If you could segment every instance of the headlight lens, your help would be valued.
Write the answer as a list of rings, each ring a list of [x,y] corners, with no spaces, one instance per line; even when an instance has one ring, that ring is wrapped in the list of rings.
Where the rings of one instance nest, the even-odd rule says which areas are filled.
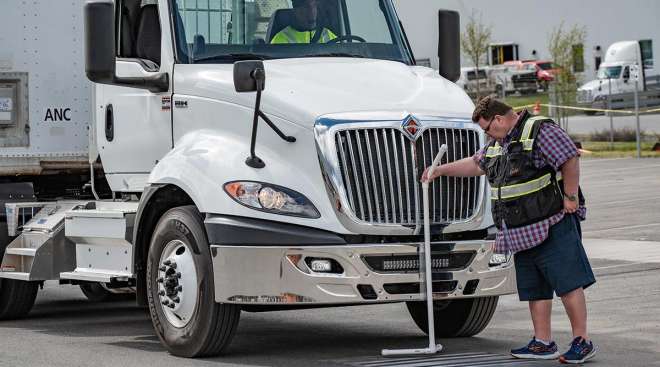
[[[494,266],[498,266],[507,263],[509,259],[507,255],[503,254],[493,254],[489,262],[490,267]]]
[[[303,195],[293,190],[276,185],[258,182],[246,181],[227,182],[224,186],[225,192],[236,201],[243,205],[253,209],[275,214],[285,215],[316,219],[320,218],[320,214],[313,204]]]

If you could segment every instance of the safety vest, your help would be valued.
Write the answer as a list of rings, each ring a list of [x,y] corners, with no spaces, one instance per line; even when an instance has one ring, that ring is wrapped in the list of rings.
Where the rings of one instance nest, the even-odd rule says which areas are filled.
[[[293,44],[297,43],[302,44],[309,44],[316,34],[316,30],[306,31],[299,31],[291,26],[289,26],[284,29],[275,35],[271,41],[271,44],[284,44],[288,43]],[[326,43],[338,37],[333,32],[326,28],[323,28],[320,38],[319,37],[318,43]]]
[[[539,169],[534,164],[532,155],[535,140],[543,123],[555,123],[546,117],[539,116],[527,118],[518,125],[505,152],[502,146],[494,140],[488,144],[484,158],[487,177],[491,187],[491,198],[493,218],[497,227],[501,230],[503,222],[509,228],[515,228],[535,223],[548,218],[560,212],[563,208],[563,187],[558,183],[561,179],[561,173],[555,171],[549,164]]]

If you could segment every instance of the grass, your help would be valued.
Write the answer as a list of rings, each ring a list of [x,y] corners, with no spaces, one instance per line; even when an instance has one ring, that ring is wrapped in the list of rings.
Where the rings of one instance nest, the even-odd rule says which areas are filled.
[[[583,157],[588,158],[629,158],[636,157],[636,142],[614,142],[613,147],[611,147],[609,142],[584,141],[582,144],[582,148],[590,153],[584,153]],[[660,152],[651,151],[655,143],[651,142],[642,142],[641,147],[641,156],[647,158],[660,158]]]

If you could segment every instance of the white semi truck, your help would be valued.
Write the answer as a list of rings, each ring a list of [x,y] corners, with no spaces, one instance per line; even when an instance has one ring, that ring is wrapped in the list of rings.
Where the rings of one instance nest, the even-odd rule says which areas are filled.
[[[651,75],[642,54],[642,43],[638,41],[620,41],[612,44],[607,50],[604,61],[599,67],[596,80],[590,81],[578,88],[577,102],[590,107],[601,108],[608,108],[608,99],[611,94],[614,103],[614,108],[629,108],[634,106],[633,94],[636,89],[638,93],[648,92],[640,103],[642,107],[660,105],[660,77],[656,75]],[[636,73],[639,78],[636,84],[633,77]]]
[[[292,310],[315,307],[406,302],[415,324],[427,332],[424,296],[420,291],[421,173],[443,143],[449,147],[444,163],[472,156],[486,141],[478,126],[469,121],[474,104],[454,82],[459,74],[459,22],[457,12],[439,11],[440,74],[417,65],[391,0],[327,0],[316,2],[316,29],[328,28],[338,37],[326,43],[272,44],[273,36],[301,18],[289,0],[235,0],[199,1],[173,0],[57,1],[13,1],[0,12],[0,184],[7,226],[0,248],[0,320],[27,316],[42,283],[50,281],[81,286],[90,299],[134,289],[138,304],[148,305],[156,334],[171,354],[188,357],[218,355],[229,345],[242,311]],[[432,267],[437,334],[443,337],[474,336],[488,325],[500,296],[515,291],[511,258],[492,254],[493,234],[487,183],[483,178],[444,178],[431,186]]]

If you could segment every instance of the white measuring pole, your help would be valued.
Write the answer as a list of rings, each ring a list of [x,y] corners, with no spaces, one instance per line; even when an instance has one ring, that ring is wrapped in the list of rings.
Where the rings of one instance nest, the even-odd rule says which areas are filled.
[[[433,297],[432,262],[430,240],[429,197],[428,193],[429,185],[428,181],[422,182],[423,194],[424,224],[424,257],[425,267],[420,266],[420,278],[424,279],[427,307],[427,319],[429,343],[428,348],[408,349],[391,350],[383,349],[381,354],[385,356],[417,355],[426,354],[434,354],[440,352],[443,347],[435,342],[435,325],[433,309]],[[442,158],[447,153],[447,145],[443,144],[440,149],[428,171],[428,176],[431,176],[435,168],[439,166]]]

